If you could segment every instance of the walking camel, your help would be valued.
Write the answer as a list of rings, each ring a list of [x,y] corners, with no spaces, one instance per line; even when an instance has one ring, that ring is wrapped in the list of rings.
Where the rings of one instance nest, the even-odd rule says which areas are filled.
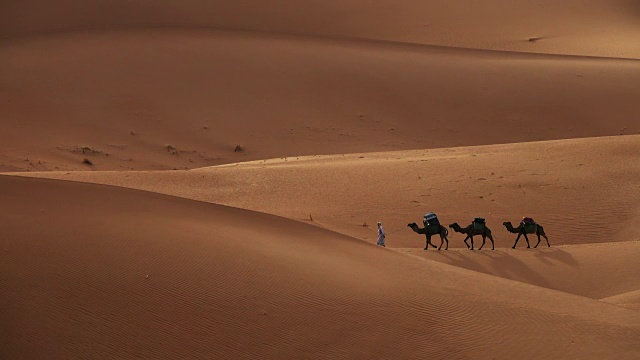
[[[489,238],[492,244],[492,250],[495,250],[494,240],[491,234],[491,230],[485,225],[482,229],[476,229],[473,224],[471,224],[465,228],[461,228],[458,223],[454,223],[448,226],[456,232],[462,233],[467,235],[464,241],[467,246],[469,250],[474,250],[473,236],[480,235],[483,241],[481,247],[477,250],[482,250],[482,248],[486,242],[486,238]],[[467,242],[468,239],[471,239],[471,247]]]
[[[445,242],[447,243],[445,250],[448,250],[448,229],[442,225],[438,225],[437,231],[433,231],[435,227],[427,226],[420,228],[415,222],[407,225],[409,227],[415,232],[419,234],[424,234],[426,238],[426,244],[424,250],[428,250],[429,245],[435,248],[437,247],[431,242],[431,237],[434,235],[439,235],[441,239],[441,243],[438,249],[439,251]]]
[[[530,248],[530,244],[528,239],[527,234],[537,234],[538,241],[534,248],[538,248],[537,247],[541,241],[541,236],[544,237],[549,247],[551,246],[542,226],[536,223],[529,224],[529,226],[525,226],[522,222],[517,228],[514,228],[511,222],[504,222],[503,224],[509,232],[513,233],[517,233],[518,235],[512,248],[515,249],[518,241],[523,235],[527,243],[527,248]]]

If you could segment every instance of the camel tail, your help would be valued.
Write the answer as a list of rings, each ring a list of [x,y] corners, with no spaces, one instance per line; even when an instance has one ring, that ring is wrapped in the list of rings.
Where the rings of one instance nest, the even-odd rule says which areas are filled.
[[[441,225],[441,228],[445,230],[444,235],[446,237],[448,237],[449,233],[449,231],[446,227]]]

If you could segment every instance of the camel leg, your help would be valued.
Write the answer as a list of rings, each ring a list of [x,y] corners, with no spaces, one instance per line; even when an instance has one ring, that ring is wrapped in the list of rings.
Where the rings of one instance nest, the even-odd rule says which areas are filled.
[[[441,239],[441,243],[439,247],[438,248],[439,252],[440,251],[444,243],[444,239],[443,239],[442,235],[440,235]]]
[[[549,248],[550,246],[550,245],[549,241],[547,237],[544,233],[541,233],[541,234],[545,239],[548,245]]]
[[[535,247],[536,249],[539,244],[541,240],[540,235],[539,233],[536,233],[538,241],[537,242],[535,246],[534,245],[534,249]]]
[[[488,235],[488,237],[492,243],[492,250],[495,250],[495,246],[493,237],[491,236],[493,235]]]
[[[464,242],[468,249],[470,248],[470,247],[467,241],[470,237],[468,234],[467,236],[464,240]]]
[[[430,244],[433,248],[437,248],[437,246],[432,243],[431,240],[431,235],[425,235],[426,237],[426,244],[424,250],[428,250]]]
[[[482,235],[482,244],[478,250],[480,251],[480,249],[481,251],[486,242],[486,236],[484,235]]]
[[[513,246],[512,245],[512,249],[515,249],[518,242],[522,234],[520,232],[517,237]]]
[[[470,250],[474,250],[474,243],[473,236],[470,236],[471,247]]]
[[[443,238],[446,243],[446,247],[445,250],[448,250],[448,246],[449,242],[447,237],[446,236]]]
[[[527,248],[530,248],[530,244],[526,233],[523,233],[523,235],[527,243]]]

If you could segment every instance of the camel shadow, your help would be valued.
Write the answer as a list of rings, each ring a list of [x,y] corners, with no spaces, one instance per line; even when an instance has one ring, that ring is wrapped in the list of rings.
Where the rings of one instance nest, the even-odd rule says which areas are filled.
[[[464,254],[460,252],[450,253],[444,253],[442,256],[446,258],[449,264],[470,270],[517,281],[528,283],[548,288],[552,288],[552,284],[549,283],[546,278],[534,270],[524,262],[505,250],[488,251],[482,250],[468,254]],[[474,259],[477,255],[490,261],[480,262]]]
[[[543,263],[547,265],[553,265],[553,262],[549,260],[553,260],[562,263],[568,266],[575,268],[579,268],[579,263],[574,259],[572,254],[561,249],[557,248],[546,248],[535,252],[534,257]]]

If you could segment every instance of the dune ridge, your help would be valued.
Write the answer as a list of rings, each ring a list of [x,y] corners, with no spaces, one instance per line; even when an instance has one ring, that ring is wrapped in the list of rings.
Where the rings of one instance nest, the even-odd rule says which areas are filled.
[[[550,249],[544,247],[536,251],[512,250],[483,251],[479,254],[457,249],[450,252],[426,252],[420,249],[396,249],[400,252],[479,272],[578,295],[613,303],[619,298],[619,303],[632,302],[640,284],[635,275],[639,268],[634,260],[640,251],[640,242],[635,241],[611,242],[596,244],[580,244],[555,246]]]
[[[79,356],[176,358],[227,357],[248,358],[276,356],[282,358],[351,356],[357,358],[396,356],[423,358],[442,356],[461,358],[518,355],[524,357],[637,356],[638,312],[612,305],[464,270],[431,261],[414,261],[403,255],[305,224],[258,213],[140,191],[71,182],[0,176],[2,208],[0,216],[8,220],[2,241],[2,322],[0,355],[16,359],[54,354],[59,357]],[[50,339],[33,347],[30,339]],[[490,338],[477,335],[490,327]],[[553,329],[559,333],[549,338],[546,332]]]
[[[322,1],[28,0],[0,3],[0,134],[0,299],[0,359],[214,359],[640,359],[640,234],[635,230],[640,222],[640,86],[640,2],[633,0],[506,0],[464,1],[326,0]],[[423,250],[425,238],[406,227],[434,210],[444,226],[457,222],[464,226],[477,216],[486,218],[496,241],[496,250],[468,251],[460,234],[449,231],[449,251]],[[526,215],[545,227],[551,245],[528,249],[524,238],[511,250],[516,235],[503,228],[502,221],[517,222]],[[386,230],[386,248],[375,246],[378,220]]]
[[[0,93],[6,101],[0,103],[0,131],[12,134],[9,140],[0,145],[0,171],[84,170],[159,170],[193,168],[234,162],[290,156],[434,148],[639,133],[636,117],[640,63],[636,61],[514,54],[343,40],[236,32],[185,30],[126,30],[93,31],[0,41],[0,65],[5,71],[0,80]],[[233,152],[238,143],[244,151]],[[82,163],[86,157],[93,165]]]
[[[184,171],[150,172],[64,172],[15,173],[22,175],[100,183],[135,188],[254,210],[305,221],[312,215],[313,224],[375,243],[375,222],[382,220],[388,233],[387,246],[405,248],[424,248],[424,236],[416,234],[406,227],[407,222],[420,222],[424,212],[436,210],[445,226],[455,221],[464,223],[476,216],[486,217],[500,249],[512,246],[516,237],[502,226],[503,221],[517,222],[523,216],[531,216],[544,226],[552,245],[602,243],[639,240],[633,226],[640,220],[638,177],[640,172],[636,159],[640,158],[640,136],[609,137],[425,150],[322,156],[264,160]],[[450,233],[450,247],[464,247],[461,234]],[[527,247],[522,238],[517,246]],[[538,239],[531,237],[533,247]]]
[[[496,0],[473,3],[461,0],[449,1],[445,4],[437,1],[407,1],[400,3],[390,0],[373,3],[365,0],[300,2],[288,0],[266,2],[254,0],[241,2],[217,1],[205,3],[193,1],[174,1],[134,2],[123,0],[89,3],[77,0],[60,1],[55,3],[39,0],[4,5],[0,15],[0,35],[7,37],[76,29],[107,28],[150,26],[201,27],[263,31],[284,33],[371,39],[472,48],[507,50],[524,52],[572,54],[640,58],[640,46],[634,40],[640,36],[638,21],[640,8],[636,2],[628,0],[598,0],[587,3],[577,0],[559,2],[547,0],[537,2]]]
[[[601,299],[601,301],[609,303],[616,304],[631,308],[640,310],[640,289],[638,290],[630,291],[626,293],[619,294]]]

